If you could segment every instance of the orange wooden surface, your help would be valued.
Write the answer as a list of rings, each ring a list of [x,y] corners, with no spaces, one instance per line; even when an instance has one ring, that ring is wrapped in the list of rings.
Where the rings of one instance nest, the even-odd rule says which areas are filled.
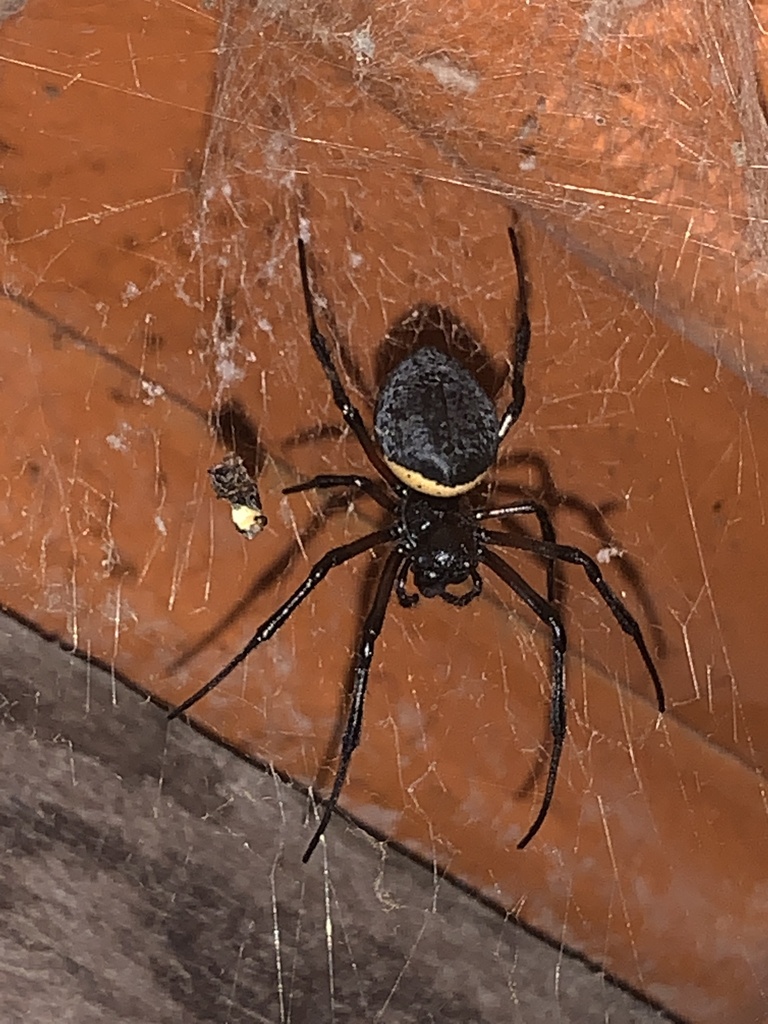
[[[499,476],[537,490],[542,459],[558,488],[589,505],[615,503],[607,524],[639,575],[633,586],[615,559],[606,573],[666,652],[660,665],[671,708],[659,723],[643,665],[583,578],[568,573],[570,731],[554,808],[539,837],[524,854],[514,847],[538,806],[525,784],[546,731],[547,639],[499,586],[464,611],[427,601],[409,612],[393,605],[377,652],[364,732],[342,803],[354,812],[693,1021],[758,1020],[765,1005],[766,802],[761,776],[768,746],[764,611],[768,602],[764,487],[768,442],[763,313],[762,182],[751,87],[734,92],[734,66],[744,83],[750,24],[738,9],[721,24],[716,6],[698,23],[683,6],[630,10],[621,25],[590,22],[586,5],[524,6],[505,21],[492,6],[461,5],[461,11],[345,5],[325,33],[310,7],[272,23],[248,5],[227,10],[80,2],[62,10],[46,0],[33,0],[0,27],[3,126],[2,480],[1,602],[99,657],[173,704],[219,668],[329,545],[371,529],[377,511],[367,503],[314,529],[312,496],[281,497],[280,488],[312,473],[365,467],[355,443],[336,434],[290,444],[301,430],[339,421],[307,339],[295,255],[298,223],[309,233],[312,268],[338,334],[373,389],[379,341],[394,320],[419,301],[450,306],[503,365],[514,304],[514,277],[505,233],[512,205],[518,211],[533,296],[528,406],[507,447],[534,453]],[[306,782],[326,757],[359,619],[366,560],[337,572],[279,635],[195,711],[211,730]],[[249,545],[209,492],[206,470],[223,452],[209,430],[208,415],[223,400],[238,400],[258,430],[266,462],[259,483],[271,525]],[[577,511],[556,512],[561,537],[595,555],[604,544]],[[278,583],[258,582],[292,545],[296,557]],[[168,668],[212,629],[214,638],[172,675]],[[521,562],[530,580],[541,583],[541,568]]]

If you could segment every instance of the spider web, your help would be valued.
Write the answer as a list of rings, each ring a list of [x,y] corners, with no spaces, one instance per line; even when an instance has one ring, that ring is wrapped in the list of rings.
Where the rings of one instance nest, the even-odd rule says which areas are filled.
[[[296,261],[296,234],[306,239],[320,316],[364,418],[391,360],[439,325],[502,407],[516,294],[506,226],[516,221],[524,249],[533,327],[525,412],[507,441],[486,500],[493,505],[530,495],[550,507],[561,540],[589,552],[641,623],[659,663],[669,710],[659,721],[644,665],[582,574],[564,570],[562,599],[568,635],[568,737],[554,805],[539,837],[523,854],[514,848],[538,809],[548,746],[549,663],[546,631],[494,582],[465,610],[425,601],[409,611],[392,602],[372,672],[362,738],[341,803],[376,839],[336,817],[310,867],[301,868],[303,802],[277,775],[327,791],[352,653],[381,559],[363,558],[334,572],[279,634],[195,710],[203,727],[262,766],[233,761],[181,723],[144,725],[165,753],[153,766],[152,822],[139,830],[144,845],[167,826],[169,855],[202,863],[204,844],[224,835],[234,888],[224,902],[237,925],[219,931],[229,952],[209,964],[203,943],[187,961],[190,977],[205,963],[207,1019],[301,1021],[321,989],[324,1019],[447,1020],[448,961],[476,1003],[456,1004],[455,1019],[530,1020],[536,984],[564,1020],[589,1019],[572,961],[556,947],[572,950],[669,1010],[695,1021],[753,1021],[767,1004],[764,934],[767,718],[763,685],[766,533],[765,130],[759,77],[763,8],[616,3],[492,6],[345,5],[334,13],[315,5],[131,3],[112,9],[32,0],[0,10],[6,120],[2,190],[5,340],[0,372],[6,398],[0,581],[4,606],[112,671],[110,700],[72,712],[72,736],[104,715],[138,746],[136,720],[119,718],[130,696],[117,677],[175,705],[224,664],[327,549],[377,528],[376,505],[280,491],[316,473],[371,471],[344,429],[308,343]],[[246,542],[210,490],[207,470],[234,448],[257,478],[269,526]],[[243,1008],[237,988],[266,949],[274,976],[268,1004]],[[529,975],[513,915],[556,943],[538,981]],[[599,1020],[645,1019],[620,993],[605,989]],[[417,858],[410,875],[382,838],[390,836]],[[541,591],[543,566],[521,558],[513,563]],[[213,830],[204,841],[178,816],[180,805]],[[175,864],[165,890],[180,895],[193,883]],[[457,943],[469,906],[490,916]],[[454,879],[484,901],[457,902]],[[262,811],[269,842],[248,830]],[[385,961],[390,924],[400,951]],[[482,947],[482,975],[468,951]]]

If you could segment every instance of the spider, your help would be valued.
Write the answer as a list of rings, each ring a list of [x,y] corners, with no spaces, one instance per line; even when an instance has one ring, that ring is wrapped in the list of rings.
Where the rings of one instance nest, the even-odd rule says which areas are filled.
[[[297,238],[299,266],[311,345],[329,383],[335,404],[382,481],[354,474],[322,474],[283,490],[286,495],[314,489],[342,488],[369,496],[393,517],[388,526],[328,551],[311,569],[303,584],[259,627],[245,646],[211,679],[169,714],[170,719],[183,714],[233,672],[256,647],[270,639],[332,569],[374,548],[389,548],[357,644],[347,720],[332,788],[320,820],[302,859],[308,862],[330,822],[361,735],[365,695],[374,651],[392,592],[404,608],[412,607],[422,598],[437,598],[461,608],[482,594],[481,566],[500,578],[547,627],[551,635],[551,688],[550,725],[552,741],[546,785],[538,814],[517,845],[522,850],[540,830],[551,805],[566,733],[565,673],[566,635],[555,598],[555,566],[558,561],[580,565],[624,632],[634,641],[653,683],[660,713],[664,711],[665,699],[661,681],[639,625],[603,577],[597,563],[581,549],[557,543],[551,518],[543,505],[525,499],[500,508],[474,507],[469,496],[496,462],[499,446],[522,413],[526,396],[524,376],[531,334],[527,287],[520,247],[513,227],[508,232],[517,278],[518,294],[511,374],[511,400],[499,420],[492,402],[475,379],[456,359],[429,346],[418,348],[400,362],[385,379],[375,403],[372,437],[341,381],[326,339],[317,326],[304,242]],[[541,594],[491,548],[513,548],[538,555],[546,564],[546,597]],[[480,524],[516,516],[535,516],[542,539],[490,529]]]

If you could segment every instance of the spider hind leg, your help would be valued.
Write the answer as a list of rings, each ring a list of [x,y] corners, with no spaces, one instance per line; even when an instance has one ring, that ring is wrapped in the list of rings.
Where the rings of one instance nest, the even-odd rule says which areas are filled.
[[[348,716],[341,744],[341,753],[330,796],[325,803],[323,814],[302,858],[303,863],[308,862],[328,826],[346,779],[352,755],[360,741],[364,704],[372,658],[376,641],[382,629],[389,599],[399,577],[404,556],[396,547],[389,554],[376,588],[374,599],[365,621],[357,648]]]
[[[283,604],[266,620],[259,627],[245,646],[212,678],[168,714],[169,721],[182,715],[223,681],[243,662],[254,649],[271,638],[319,583],[323,580],[330,570],[374,547],[395,539],[392,528],[375,532],[344,545],[330,550],[313,566],[305,580]]]
[[[481,556],[484,563],[523,600],[539,619],[550,629],[552,647],[550,724],[552,741],[545,792],[537,815],[533,823],[517,845],[520,850],[529,843],[541,828],[551,805],[566,734],[565,669],[565,655],[567,647],[566,635],[560,615],[556,608],[542,597],[523,577],[498,555],[486,549]]]

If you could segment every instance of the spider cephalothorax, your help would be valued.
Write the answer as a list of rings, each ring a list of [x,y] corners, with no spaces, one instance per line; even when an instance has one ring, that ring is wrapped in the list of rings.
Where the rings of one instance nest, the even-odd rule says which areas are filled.
[[[420,595],[463,607],[480,594],[482,588],[481,565],[503,581],[548,628],[551,635],[551,714],[552,747],[545,790],[539,812],[517,846],[523,848],[540,829],[551,803],[566,732],[565,673],[566,636],[555,598],[554,567],[558,560],[580,565],[625,633],[633,640],[653,681],[659,710],[665,710],[661,682],[638,623],[603,578],[597,563],[578,548],[559,544],[547,510],[535,501],[520,501],[502,508],[472,507],[470,493],[494,465],[500,444],[521,414],[525,400],[524,373],[530,338],[526,283],[516,234],[508,229],[518,281],[518,311],[514,334],[510,402],[499,420],[493,404],[471,374],[453,358],[429,346],[418,349],[398,364],[382,384],[374,415],[374,441],[340,379],[327,342],[317,326],[303,240],[298,240],[299,264],[311,344],[329,382],[336,405],[384,483],[359,475],[324,474],[286,489],[285,493],[340,487],[368,494],[393,517],[390,525],[326,553],[311,569],[305,581],[256,631],[246,646],[221,670],[170,714],[181,715],[222,681],[259,645],[267,641],[332,569],[375,547],[389,548],[361,634],[356,653],[348,717],[341,743],[341,756],[325,810],[303,857],[306,863],[324,833],[343,787],[352,754],[360,741],[365,694],[374,649],[393,590],[404,607],[415,605]],[[495,546],[536,553],[547,565],[546,597],[540,594],[507,562],[492,550]],[[536,517],[542,540],[488,529],[481,522],[523,515]]]
[[[467,515],[465,504],[461,499],[436,499],[412,490],[405,490],[399,510],[399,520],[402,532],[398,547],[406,558],[406,566],[411,571],[414,585],[420,594],[428,598],[437,596],[454,605],[465,605],[480,593],[482,583],[477,571],[480,555],[478,527],[474,519]],[[473,588],[462,593],[454,593],[446,588],[457,586],[472,578]]]

